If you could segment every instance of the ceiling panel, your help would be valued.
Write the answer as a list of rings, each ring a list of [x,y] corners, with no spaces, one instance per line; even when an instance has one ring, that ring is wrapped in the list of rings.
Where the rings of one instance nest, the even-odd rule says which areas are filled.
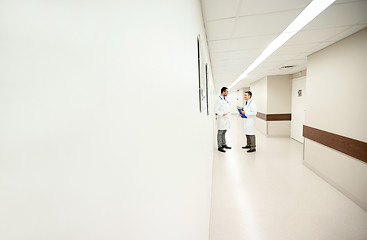
[[[228,53],[224,52],[221,52],[217,53],[212,53],[211,56],[211,60],[214,61],[223,60],[227,60],[229,57]]]
[[[230,50],[229,45],[230,47],[230,41],[232,40],[220,40],[216,41],[209,41],[209,45],[210,51],[214,53],[215,52],[221,52]]]
[[[278,35],[279,34],[270,34],[272,35],[257,36],[241,38],[232,39],[230,42],[229,49],[232,50],[243,50],[260,49],[262,50],[268,46]]]
[[[334,4],[345,3],[355,2],[362,1],[367,1],[365,0],[336,0]]]
[[[332,5],[328,8],[305,27],[304,30],[322,29],[327,28],[331,28],[341,26],[350,26],[356,24],[366,17],[367,11],[367,1],[359,1],[355,2]]]
[[[216,69],[220,69],[227,66],[225,63],[225,65],[217,64],[212,64],[212,68],[218,70]]]
[[[236,17],[237,11],[238,11],[238,7],[240,0],[224,0],[226,1],[220,0],[205,0],[203,6],[204,4],[204,9],[206,17],[207,17],[208,21],[210,21],[214,19],[221,19],[225,18]]]
[[[261,0],[201,0],[204,4],[204,17],[209,45],[210,58],[213,69],[214,84],[229,86],[296,17],[312,0],[279,0],[275,1]],[[362,29],[367,27],[367,0],[338,0],[322,13],[300,32],[286,43],[250,73],[248,78],[237,84],[235,88],[248,86],[252,82],[269,75],[290,74],[306,69],[307,65],[307,56],[328,46]],[[293,69],[280,70],[282,65],[295,65]]]
[[[233,78],[235,78],[235,76],[225,75],[230,77],[228,78],[221,78],[217,81],[220,83],[221,87],[223,86],[227,86],[228,87],[230,83],[231,83]]]
[[[239,16],[250,15],[266,13],[277,12],[281,12],[298,9],[302,10],[303,9],[312,1],[310,0],[286,0],[268,1],[264,5],[264,1],[242,0],[241,8],[239,14]]]
[[[226,69],[222,70],[218,69],[219,70],[214,71],[214,73],[219,74],[224,74],[235,75],[239,76],[242,71],[242,69],[237,69],[233,68],[235,69]]]
[[[323,42],[318,44],[314,47],[311,49],[309,50],[313,53],[321,50],[333,44],[334,43],[336,42],[331,41],[329,42]]]
[[[233,81],[233,79],[235,79],[239,76],[238,74],[234,75],[230,75],[230,73],[225,74],[222,78],[219,78],[219,79],[222,83],[222,84],[227,86],[228,87]]]
[[[314,43],[310,42],[312,43],[305,43],[297,45],[286,45],[279,49],[275,54],[280,55],[290,55],[294,56],[296,52],[297,53],[302,54],[306,54],[310,53],[310,49],[316,46],[319,43]]]
[[[258,50],[254,49],[256,50],[240,51],[238,51],[230,52],[229,57],[229,59],[237,59],[250,58],[254,58],[258,56],[261,53],[259,49]]]
[[[284,54],[280,55],[278,54],[274,54],[267,58],[259,68],[261,68],[262,65],[265,65],[269,63],[273,63],[282,62],[288,59],[299,59],[298,57],[298,53],[297,55],[290,53],[288,54]]]
[[[344,31],[339,33],[328,39],[326,40],[330,41],[334,41],[335,42],[343,39],[363,29],[367,27],[367,23],[362,25],[357,25],[349,27]]]
[[[286,43],[288,45],[297,45],[311,43],[322,42],[326,40],[324,39],[329,39],[338,34],[348,29],[349,27],[347,26],[343,26],[345,27],[339,27],[323,29],[309,30],[304,30],[299,32]]]
[[[258,15],[238,18],[238,21],[235,28],[234,37],[262,36],[267,35],[280,34],[289,24],[289,23],[293,21],[300,12],[299,9],[295,11],[291,11],[278,13],[274,13],[262,15]]]
[[[225,79],[227,82],[228,78],[230,80],[238,76],[234,73],[228,74],[224,74],[218,73],[218,80],[224,81]]]
[[[237,19],[224,19],[226,20],[221,20],[208,22],[207,27],[208,31],[207,35],[208,35],[209,40],[221,40],[228,39],[232,37],[232,34],[236,20]]]
[[[247,58],[243,58],[241,59],[229,59],[227,62],[228,65],[235,65],[242,66],[243,70],[245,70],[245,66],[247,66],[253,62]]]
[[[256,57],[261,53],[262,49],[252,49],[248,50],[234,51],[229,51],[213,52],[213,55],[219,56],[225,56],[225,58],[223,57],[222,60],[233,60],[240,61],[242,60]]]
[[[229,71],[235,70],[237,73],[237,71],[241,71],[243,68],[243,66],[241,65],[229,65],[225,66],[219,66],[215,69],[222,72],[224,71],[228,72]]]
[[[228,60],[227,59],[225,60],[213,60],[212,58],[211,62],[211,66],[214,67],[219,66],[223,66],[227,65]]]

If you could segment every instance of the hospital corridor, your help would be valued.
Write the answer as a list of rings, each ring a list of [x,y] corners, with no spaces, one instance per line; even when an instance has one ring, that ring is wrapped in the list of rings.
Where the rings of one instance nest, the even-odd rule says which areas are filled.
[[[214,155],[210,239],[319,239],[365,239],[367,232],[366,227],[367,213],[330,185],[302,164],[303,160],[303,145],[292,138],[278,138],[266,137],[258,131],[256,135],[258,139],[258,150],[256,154],[248,154],[242,147],[245,141],[244,136],[235,133],[242,131],[242,120],[237,116],[232,116],[233,124],[229,134],[228,145],[233,148],[224,154],[219,152]]]
[[[367,0],[46,0],[0,0],[0,240],[367,240]]]

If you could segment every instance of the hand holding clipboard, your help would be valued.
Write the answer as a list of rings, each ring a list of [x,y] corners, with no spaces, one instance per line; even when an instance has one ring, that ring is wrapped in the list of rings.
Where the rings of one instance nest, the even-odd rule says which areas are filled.
[[[242,113],[243,109],[244,108],[238,107],[237,108],[239,113],[242,119],[243,118],[247,118],[247,116],[246,115]]]

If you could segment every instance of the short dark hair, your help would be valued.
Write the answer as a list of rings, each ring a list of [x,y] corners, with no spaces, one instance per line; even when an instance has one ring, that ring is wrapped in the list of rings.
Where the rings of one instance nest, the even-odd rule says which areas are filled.
[[[228,88],[226,87],[222,87],[221,89],[221,93],[225,92]]]
[[[252,97],[252,92],[250,91],[245,91],[245,93],[249,93],[247,94],[251,96],[249,97]]]

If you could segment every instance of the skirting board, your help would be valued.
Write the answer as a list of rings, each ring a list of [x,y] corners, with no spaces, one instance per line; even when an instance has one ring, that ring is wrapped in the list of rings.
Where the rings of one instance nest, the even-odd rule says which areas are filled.
[[[332,186],[343,194],[355,203],[365,211],[367,212],[367,204],[361,201],[355,197],[350,193],[336,183],[331,179],[319,171],[317,170],[305,161],[303,161],[304,166],[305,166]]]

